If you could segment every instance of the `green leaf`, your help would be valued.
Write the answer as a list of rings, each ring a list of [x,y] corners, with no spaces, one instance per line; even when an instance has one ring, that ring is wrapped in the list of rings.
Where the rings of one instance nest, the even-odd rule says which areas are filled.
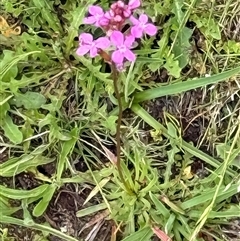
[[[222,218],[226,219],[226,218],[230,219],[239,217],[240,210],[240,206],[239,205],[235,205],[233,206],[232,206],[228,209],[221,211],[211,211],[209,215],[208,216],[209,219],[213,219]],[[192,218],[197,218],[198,220],[202,214],[202,212],[197,210],[190,210],[192,211],[188,212],[188,216]]]
[[[52,158],[48,158],[40,155],[35,156],[33,155],[27,155],[25,154],[20,157],[10,159],[1,164],[0,165],[0,176],[7,177],[11,177],[16,175],[26,170],[31,167],[35,167],[39,165],[43,165],[51,162],[56,159]]]
[[[0,197],[0,205],[1,215],[10,215],[21,209],[21,207],[12,207],[7,198],[5,198],[1,196]]]
[[[176,219],[176,215],[172,213],[171,214],[168,219],[166,223],[165,228],[166,233],[169,233],[167,234],[171,233],[174,223],[174,222]]]
[[[67,97],[63,96],[58,96],[50,95],[48,96],[51,101],[51,103],[42,105],[42,108],[48,110],[50,112],[52,112],[59,111],[62,105],[63,100]]]
[[[15,144],[18,144],[22,142],[23,138],[22,132],[19,130],[18,126],[14,124],[10,116],[7,114],[3,120],[1,122],[1,127],[4,131],[5,136],[12,142]]]
[[[12,51],[8,50],[4,50],[3,53],[3,58],[1,60],[0,76],[0,80],[4,82],[9,82],[11,79],[16,77],[18,72],[18,69],[16,65],[12,65],[11,68],[7,68],[7,67],[11,62],[14,58],[15,53]]]
[[[163,63],[163,59],[151,57],[138,57],[137,60],[138,62],[149,63],[155,63],[162,64]]]
[[[165,196],[164,195],[161,199],[165,204],[169,206],[172,210],[173,211],[177,213],[185,215],[183,214],[185,214],[184,210],[181,209],[181,208],[171,201]]]
[[[16,65],[19,61],[25,59],[27,56],[41,52],[39,51],[33,51],[19,55],[14,56],[12,51],[6,50],[4,52],[4,56],[6,53],[7,57],[7,58],[3,65],[1,62],[0,75],[0,79],[1,81],[5,81],[9,82],[11,78],[12,78],[16,77],[18,70],[16,66]]]
[[[176,161],[175,160],[175,154],[179,152],[179,148],[178,150],[177,146],[173,146],[171,150],[167,151],[168,160],[167,161],[166,165],[166,169],[164,173],[164,184],[166,184],[170,182],[170,178],[172,174],[172,167]]]
[[[189,42],[190,37],[192,36],[193,30],[190,29],[186,27],[184,27],[178,36],[175,43],[173,47],[173,51],[174,55],[178,61],[179,63],[179,67],[182,69],[188,64],[189,60],[189,49],[191,46],[191,44]]]
[[[153,232],[151,228],[150,227],[146,227],[146,228],[141,229],[127,237],[122,240],[123,241],[149,241],[153,235]]]
[[[66,141],[63,143],[61,151],[59,160],[57,166],[57,180],[60,181],[64,168],[64,166],[67,160],[67,156],[70,155],[73,150],[78,139],[79,130],[78,128],[74,128],[71,132],[70,134],[72,138],[70,140]]]
[[[215,188],[210,188],[212,189],[207,190],[200,195],[192,198],[180,204],[180,207],[184,210],[191,208],[198,205],[207,203],[207,201],[211,200],[214,195],[215,191],[216,192]],[[225,200],[230,197],[238,193],[238,185],[240,184],[233,184],[231,187],[226,190],[224,189],[227,188],[223,186],[221,187],[220,188],[218,196],[216,200],[216,203],[220,203],[221,201]]]
[[[115,135],[116,131],[116,122],[118,118],[117,116],[109,116],[109,118],[108,116],[104,122],[104,127],[108,130],[110,130],[111,135]]]
[[[42,198],[34,208],[33,213],[34,216],[37,217],[41,216],[44,213],[48,206],[56,190],[57,186],[53,184],[49,185],[42,195]]]
[[[184,12],[182,10],[183,4],[183,0],[176,0],[178,1],[174,1],[172,5],[173,6],[172,11],[175,15],[175,16],[172,20],[177,27],[180,27],[180,23],[184,20]]]
[[[179,61],[175,58],[174,54],[169,55],[166,59],[166,63],[163,66],[168,70],[169,74],[175,77],[175,78],[179,78],[180,76],[181,69],[179,65]]]
[[[62,32],[62,28],[59,19],[58,20],[57,15],[55,12],[51,2],[46,0],[32,0],[35,6],[40,10],[40,14],[42,15],[42,19],[46,21],[47,23],[48,24],[43,24],[43,27],[46,27],[47,25],[47,30],[52,29],[56,32]]]
[[[8,104],[8,100],[13,97],[11,96],[6,97],[5,95],[1,94],[0,95],[0,126],[2,126],[2,122],[4,119],[8,111],[9,109],[10,111],[10,105]]]
[[[198,16],[197,14],[193,14],[190,16],[190,20],[194,22],[200,30],[205,36],[214,38],[215,39],[220,40],[221,38],[221,32],[218,23],[212,18],[213,17],[209,18],[206,13],[205,15],[204,13],[200,15],[202,16]]]
[[[158,51],[155,53],[151,55],[151,59],[152,58],[156,60],[154,62],[150,62],[148,66],[151,71],[154,72],[158,70],[166,61],[166,56],[169,49],[168,46],[170,31],[171,30],[168,23],[165,23],[163,29],[163,34],[161,37],[160,41],[158,41]],[[158,61],[160,63],[157,63],[157,59]]]
[[[77,211],[76,216],[79,217],[83,217],[94,213],[102,210],[107,209],[107,204],[105,203],[102,203],[92,206],[89,207],[81,210]]]
[[[93,197],[97,195],[98,192],[99,194],[99,192],[110,180],[109,176],[108,178],[105,178],[100,181],[97,186],[96,185],[85,200],[83,204],[83,206],[90,201]]]
[[[196,79],[189,80],[187,81],[174,84],[171,84],[167,86],[163,86],[143,91],[139,93],[136,93],[134,97],[134,103],[136,103],[161,97],[164,96],[177,94],[194,89],[201,87],[206,86],[210,84],[215,84],[219,82],[224,81],[237,74],[240,72],[240,67],[237,67],[237,68],[227,71],[208,77],[207,77]]]
[[[166,218],[168,218],[170,214],[170,212],[165,206],[157,197],[154,193],[153,195],[150,191],[149,195],[154,204],[156,208],[158,213],[160,213]]]
[[[27,138],[31,138],[34,134],[34,130],[31,125],[30,121],[27,119],[22,127],[22,132],[24,140],[25,140],[23,144],[23,148],[25,152],[26,153],[30,146],[31,142],[31,140]]]
[[[44,184],[36,188],[29,190],[21,190],[8,188],[2,185],[0,185],[0,195],[8,198],[15,199],[19,200],[29,198],[36,197],[42,194],[46,189],[49,185],[48,184]]]
[[[37,109],[41,107],[42,105],[46,103],[46,99],[45,98],[42,94],[34,92],[29,91],[23,94],[21,93],[16,94],[14,99],[12,99],[11,103],[13,103],[18,107],[23,106],[27,109]]]

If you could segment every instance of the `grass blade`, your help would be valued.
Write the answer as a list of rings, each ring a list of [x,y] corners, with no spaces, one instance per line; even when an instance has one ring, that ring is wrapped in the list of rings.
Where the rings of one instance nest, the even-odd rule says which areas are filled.
[[[180,204],[180,207],[184,210],[185,210],[197,205],[203,204],[210,200],[213,196],[215,192],[215,189],[212,188],[211,190],[208,190],[200,195],[184,202]],[[233,184],[229,189],[224,192],[225,187],[223,186],[220,188],[218,198],[217,196],[216,202],[220,202],[232,196],[237,193],[238,193],[238,184]]]
[[[166,218],[168,218],[170,216],[170,212],[165,206],[157,197],[154,193],[153,195],[150,191],[149,195],[155,206],[158,212],[159,213],[160,213]]]
[[[122,241],[149,241],[152,236],[153,236],[153,232],[150,227],[146,227],[146,228],[140,230],[123,239]]]
[[[134,95],[134,103],[138,103],[144,101],[153,99],[158,98],[164,96],[177,94],[194,89],[201,87],[206,86],[210,84],[215,84],[222,81],[226,80],[240,72],[240,67],[237,67],[237,68],[214,75],[213,76],[196,79],[174,84],[171,84],[167,86],[163,86],[143,91]]]

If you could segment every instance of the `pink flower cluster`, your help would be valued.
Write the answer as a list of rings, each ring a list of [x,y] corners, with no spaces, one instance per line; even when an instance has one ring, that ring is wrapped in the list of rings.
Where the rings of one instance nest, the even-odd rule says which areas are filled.
[[[103,57],[107,55],[111,61],[116,64],[119,69],[123,68],[124,63],[125,59],[129,61],[135,61],[136,55],[130,50],[132,49],[136,39],[143,37],[144,33],[150,36],[154,36],[157,32],[157,28],[153,24],[148,22],[148,16],[145,14],[141,14],[137,19],[134,12],[141,4],[140,0],[130,0],[128,4],[126,4],[121,0],[112,4],[109,10],[105,12],[100,6],[95,6],[93,5],[89,7],[89,16],[84,19],[84,24],[90,24],[102,28],[106,35],[105,37],[101,37],[95,40],[90,33],[81,33],[79,37],[79,46],[77,50],[78,55],[82,56],[88,53],[93,58],[99,54]],[[122,32],[124,27],[127,23],[130,27],[124,32]],[[111,56],[104,51],[108,49],[112,50],[111,51]]]

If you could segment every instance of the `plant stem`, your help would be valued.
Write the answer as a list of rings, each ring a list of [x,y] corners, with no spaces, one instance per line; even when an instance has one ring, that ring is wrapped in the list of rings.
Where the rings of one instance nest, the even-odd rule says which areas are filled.
[[[121,137],[120,139],[121,131],[121,125],[123,109],[122,105],[121,98],[118,88],[118,72],[115,65],[113,64],[111,65],[112,69],[113,77],[114,89],[118,103],[119,112],[118,116],[116,132],[116,141],[117,157],[117,161],[116,165],[119,173],[119,176],[128,193],[131,194],[133,193],[127,184],[123,176],[123,175],[121,167],[121,157],[120,159],[121,151]]]

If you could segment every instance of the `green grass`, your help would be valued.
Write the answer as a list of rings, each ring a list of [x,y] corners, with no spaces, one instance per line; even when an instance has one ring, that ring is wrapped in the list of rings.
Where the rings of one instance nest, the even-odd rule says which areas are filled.
[[[76,56],[75,51],[78,45],[77,38],[80,32],[89,31],[98,36],[99,32],[91,27],[82,25],[82,20],[87,12],[87,8],[93,1],[30,0],[26,1],[0,0],[0,15],[7,19],[10,26],[21,26],[22,34],[9,37],[0,34],[0,237],[2,241],[18,240],[18,233],[11,233],[11,228],[20,226],[33,233],[33,241],[51,241],[52,235],[64,240],[103,240],[101,235],[106,232],[102,225],[110,225],[108,236],[111,240],[136,241],[150,241],[155,236],[164,241],[169,238],[173,241],[238,240],[240,229],[235,223],[240,213],[239,198],[240,184],[239,165],[240,141],[240,98],[239,35],[239,7],[234,1],[228,0],[206,2],[191,0],[165,1],[146,0],[142,7],[158,26],[159,36],[143,40],[141,49],[134,50],[138,59],[119,75],[119,89],[124,110],[121,126],[121,176],[116,165],[116,125],[119,110],[112,78],[107,65],[98,57],[94,60],[84,57]],[[63,193],[70,194],[74,204],[73,210],[68,209],[69,205],[60,198]],[[53,209],[60,204],[59,218],[53,219]],[[63,223],[79,223],[73,230]],[[108,1],[101,0],[99,4],[107,9]]]

